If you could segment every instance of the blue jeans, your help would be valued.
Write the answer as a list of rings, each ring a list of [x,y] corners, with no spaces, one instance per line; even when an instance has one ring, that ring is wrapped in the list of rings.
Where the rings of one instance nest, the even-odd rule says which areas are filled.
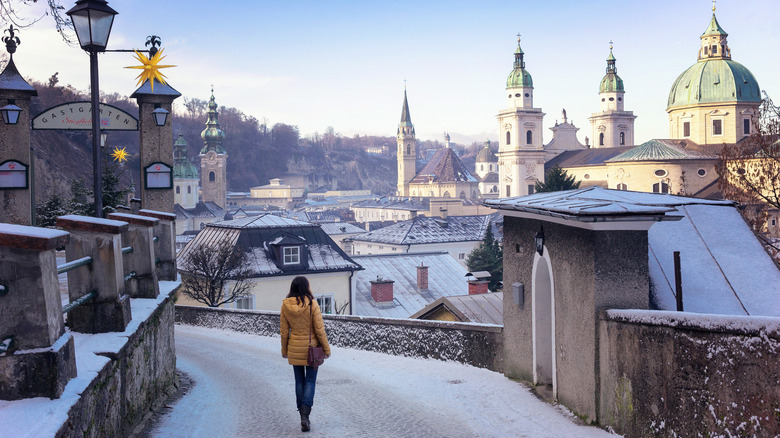
[[[293,368],[295,377],[296,399],[296,403],[298,410],[303,406],[313,406],[313,401],[315,390],[317,373],[318,369],[310,366],[303,366],[293,365]]]

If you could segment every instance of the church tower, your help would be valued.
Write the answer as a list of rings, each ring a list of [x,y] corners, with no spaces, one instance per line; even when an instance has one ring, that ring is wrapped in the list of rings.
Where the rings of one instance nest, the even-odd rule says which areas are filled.
[[[610,42],[610,52],[607,61],[606,73],[600,84],[599,94],[601,102],[601,112],[592,114],[590,118],[591,130],[594,147],[600,148],[634,145],[634,121],[636,117],[632,112],[624,110],[624,87],[623,80],[618,76],[615,64],[616,60],[612,51],[612,42]]]
[[[397,154],[398,170],[397,196],[409,196],[409,182],[415,177],[416,171],[416,143],[414,126],[411,121],[406,91],[404,89],[404,99],[400,123],[398,127],[397,138],[398,149]]]
[[[207,202],[211,201],[226,210],[226,161],[228,156],[222,145],[225,135],[221,129],[218,120],[217,104],[212,89],[212,93],[208,105],[208,119],[206,123],[206,128],[202,131],[201,136],[204,141],[204,146],[200,152],[201,166],[201,179],[202,201]]]
[[[542,134],[544,114],[541,109],[533,107],[533,83],[531,75],[525,68],[524,53],[520,46],[520,40],[518,35],[518,45],[514,55],[514,67],[507,80],[506,90],[508,98],[508,107],[500,111],[497,117],[499,122],[499,149],[497,154],[499,170],[499,197],[521,196],[531,194],[536,181],[543,181],[545,157]]]
[[[195,207],[198,201],[198,185],[199,181],[198,170],[189,160],[187,154],[188,146],[183,136],[180,132],[178,138],[174,144],[174,169],[173,173],[174,189],[174,203],[179,205],[186,209]]]

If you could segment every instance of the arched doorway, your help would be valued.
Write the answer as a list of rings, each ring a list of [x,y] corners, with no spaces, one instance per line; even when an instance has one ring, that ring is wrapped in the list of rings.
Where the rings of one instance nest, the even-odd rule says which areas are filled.
[[[545,247],[544,256],[535,255],[533,274],[532,295],[532,303],[533,315],[532,319],[533,341],[533,377],[535,385],[547,385],[552,387],[553,398],[557,398],[555,347],[555,340],[554,285],[548,255]]]

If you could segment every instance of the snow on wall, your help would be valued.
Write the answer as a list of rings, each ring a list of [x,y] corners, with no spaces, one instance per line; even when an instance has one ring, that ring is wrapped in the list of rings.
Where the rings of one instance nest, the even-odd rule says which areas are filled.
[[[609,310],[602,314],[600,325],[600,344],[601,408],[599,423],[610,426],[627,437],[662,436],[780,436],[780,318],[764,317],[750,317],[630,310]]]
[[[336,346],[373,351],[394,355],[453,361],[499,372],[503,372],[503,330],[502,326],[415,320],[407,320],[331,315],[323,315],[329,342]],[[279,337],[279,312],[221,309],[176,305],[176,323],[223,329],[266,336]]]

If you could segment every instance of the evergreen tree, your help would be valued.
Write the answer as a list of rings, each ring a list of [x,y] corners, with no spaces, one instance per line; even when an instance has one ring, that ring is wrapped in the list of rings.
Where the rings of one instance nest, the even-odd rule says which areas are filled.
[[[487,271],[491,274],[488,287],[492,292],[498,290],[499,283],[503,281],[503,254],[500,244],[494,237],[492,230],[492,224],[490,224],[487,229],[483,240],[478,247],[473,250],[468,256],[466,262],[467,267],[471,272],[482,271]]]
[[[544,183],[536,182],[535,187],[535,192],[551,192],[578,189],[580,185],[581,181],[576,181],[574,175],[568,175],[566,171],[557,165],[546,171]]]
[[[45,202],[36,204],[36,226],[48,227],[56,225],[56,217],[68,214],[67,203],[59,193],[54,193]]]
[[[103,217],[106,217],[108,214],[116,211],[116,207],[125,203],[127,194],[131,191],[129,187],[120,189],[121,178],[124,171],[124,167],[111,160],[105,167],[102,176],[102,182],[103,188],[102,192],[103,210]]]
[[[67,204],[67,213],[71,214],[87,216],[93,216],[94,206],[92,191],[87,186],[83,180],[79,179],[74,179],[70,181],[71,187],[71,197]]]

